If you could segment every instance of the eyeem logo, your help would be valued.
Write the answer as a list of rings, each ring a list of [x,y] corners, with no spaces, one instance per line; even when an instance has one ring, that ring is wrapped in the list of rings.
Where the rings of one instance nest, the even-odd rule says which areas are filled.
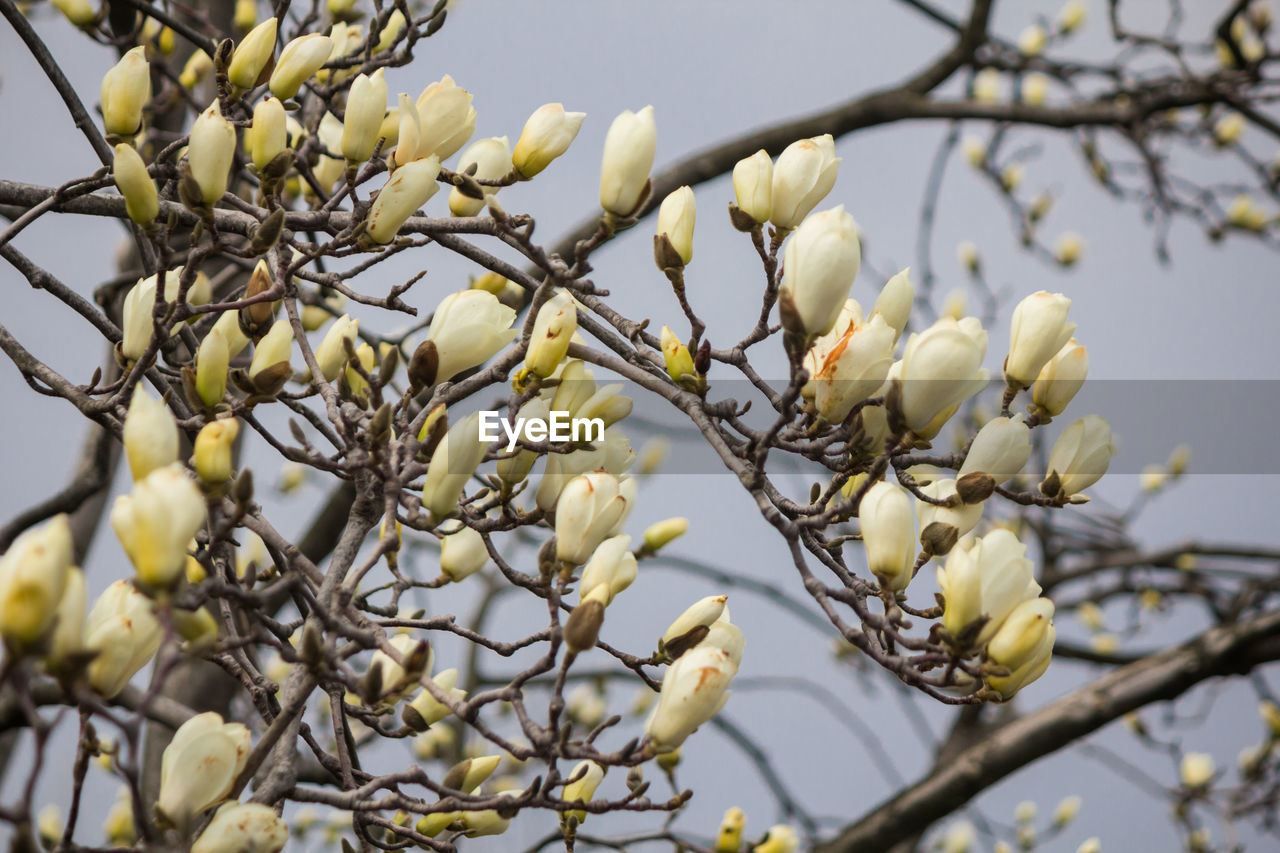
[[[498,441],[504,433],[507,438],[506,452],[513,452],[520,439],[532,442],[550,441],[555,442],[588,442],[603,441],[605,425],[602,418],[572,418],[567,411],[551,411],[547,419],[518,417],[513,422],[498,411],[480,411],[479,436],[482,441]]]

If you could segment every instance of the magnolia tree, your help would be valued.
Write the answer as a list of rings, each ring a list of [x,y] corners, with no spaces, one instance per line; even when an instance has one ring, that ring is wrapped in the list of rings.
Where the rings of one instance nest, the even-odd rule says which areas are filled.
[[[75,478],[0,527],[0,758],[12,783],[0,816],[15,850],[121,847],[274,853],[289,845],[456,850],[522,822],[546,845],[738,851],[911,849],[940,834],[947,851],[970,850],[972,829],[945,819],[1006,775],[1136,710],[1280,657],[1274,553],[1251,548],[1141,550],[1124,533],[1128,519],[1082,507],[1115,452],[1106,413],[1074,410],[1089,364],[1068,296],[1028,287],[1013,298],[1008,352],[987,352],[996,304],[972,247],[960,250],[986,315],[934,299],[931,268],[885,276],[871,305],[849,298],[862,261],[861,230],[833,190],[839,136],[913,118],[953,121],[936,163],[956,152],[993,183],[1028,249],[1063,267],[1080,257],[1080,238],[1040,239],[1049,196],[1025,193],[1019,135],[1032,126],[1067,133],[1101,185],[1154,219],[1159,253],[1170,221],[1187,218],[1215,237],[1273,239],[1257,196],[1274,194],[1275,168],[1239,141],[1248,125],[1274,136],[1268,8],[1229,2],[1209,30],[1186,30],[1176,3],[1161,30],[1131,29],[1119,1],[1094,11],[1114,48],[1109,61],[1075,59],[1071,48],[1088,10],[1076,0],[1008,40],[992,31],[990,0],[960,10],[903,1],[949,40],[908,79],[808,117],[737,137],[653,172],[661,105],[617,112],[600,152],[599,207],[578,230],[548,245],[534,237],[535,213],[519,209],[516,184],[569,180],[556,161],[574,145],[585,114],[548,102],[508,137],[476,139],[472,94],[448,75],[397,94],[386,74],[411,75],[427,40],[448,39],[448,5],[386,0],[293,4],[51,0],[57,11],[0,0],[11,45],[36,59],[103,168],[53,187],[0,179],[0,256],[58,311],[76,312],[110,357],[66,375],[43,361],[38,333],[0,324],[0,347],[30,387],[93,422]],[[854,668],[959,711],[932,770],[839,826],[819,826],[774,774],[768,748],[719,719],[744,659],[772,640],[733,624],[726,597],[739,588],[811,616],[839,642],[829,668]],[[702,553],[686,559],[725,586],[704,598],[673,583],[650,619],[652,645],[621,649],[601,639],[610,614],[638,606],[625,591],[699,515],[694,505],[634,536],[624,532],[656,454],[632,452],[628,418],[640,403],[694,433],[789,553],[792,566],[762,586]],[[1213,848],[1209,826],[1274,832],[1280,709],[1264,701],[1262,741],[1228,771],[1131,715],[1134,737],[1181,767],[1162,793],[1192,850]],[[788,820],[771,827],[731,808],[719,826],[683,819],[700,792],[679,785],[681,746],[720,724],[761,772],[734,785],[770,787]],[[756,284],[735,283],[735,297],[760,303],[754,326],[730,329],[685,277],[696,247],[694,185],[731,172],[733,197],[702,193],[703,218],[727,216],[760,267]],[[1185,599],[1206,603],[1215,624],[1147,656],[1125,655],[1105,633],[1090,647],[1055,644],[1054,618],[1070,610],[1100,631],[1102,604],[1127,596],[1146,609]],[[115,218],[129,241],[118,271],[87,297],[20,249],[33,221],[56,217],[71,234],[82,217]],[[659,320],[622,315],[592,272],[592,254],[629,227],[653,232],[654,284],[669,287],[678,308]],[[242,462],[252,449],[329,488],[310,525],[292,539],[260,503],[265,475]],[[30,18],[116,50],[97,91],[74,89]],[[984,722],[1064,654],[1102,663],[1102,676],[1062,698]],[[422,268],[451,253],[473,266],[470,284],[450,294],[383,272],[395,257]],[[1033,809],[990,832],[1000,849],[1029,849],[1067,827],[1077,805],[1066,800],[1039,833]],[[1184,151],[1214,153],[1240,171],[1236,180],[1201,182],[1174,169]],[[538,626],[515,638],[484,620],[500,596],[520,598]],[[48,808],[38,783],[55,769],[71,779],[59,808]],[[639,698],[617,708],[598,692],[602,682],[630,682]],[[1146,479],[1155,490],[1186,468],[1181,454]],[[474,620],[451,615],[454,588],[478,603]],[[49,750],[73,738],[72,768],[51,768]],[[133,567],[125,577],[95,575],[95,564]],[[799,470],[813,486],[796,494],[785,472]],[[118,464],[133,483],[109,496]],[[1206,556],[1240,561],[1221,572]]]

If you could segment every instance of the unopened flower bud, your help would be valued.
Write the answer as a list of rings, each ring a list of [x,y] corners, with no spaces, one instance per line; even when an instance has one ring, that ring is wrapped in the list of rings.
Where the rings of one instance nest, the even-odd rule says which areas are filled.
[[[159,211],[158,199],[156,187],[147,170],[146,164],[132,146],[122,143],[115,147],[112,174],[117,187],[125,198],[127,213],[132,220],[142,226],[147,226],[155,219]]]
[[[795,229],[827,195],[835,184],[841,158],[835,156],[834,139],[830,133],[811,138],[799,140],[788,145],[779,156],[773,167],[771,195],[772,208],[771,219],[774,225],[781,229]]]
[[[673,517],[655,523],[646,528],[643,536],[645,552],[655,553],[667,544],[687,532],[689,523],[687,518],[679,517]]]
[[[762,149],[750,156],[737,162],[732,173],[732,180],[737,207],[758,224],[768,222],[772,214],[773,205],[772,192],[774,165],[767,152]]]
[[[653,108],[647,106],[638,112],[624,111],[613,121],[606,136],[601,171],[600,204],[608,212],[624,219],[634,213],[644,199],[656,148],[656,131]]]
[[[693,247],[692,242],[696,216],[695,197],[690,187],[683,186],[669,194],[660,205],[657,219],[656,234],[659,239],[665,236],[678,256],[682,266],[691,262]]]
[[[560,290],[541,306],[535,320],[524,362],[526,369],[543,379],[551,376],[564,358],[572,338],[577,329],[577,307],[572,295],[566,290]]]
[[[348,94],[341,143],[341,154],[351,163],[363,162],[369,159],[377,143],[382,122],[387,109],[387,86],[382,68],[378,68],[372,75],[361,74],[354,79]]]
[[[552,103],[538,108],[527,120],[512,155],[512,165],[525,178],[531,178],[543,171],[552,161],[565,153],[575,138],[585,117],[585,113],[565,111],[562,104]]]
[[[205,205],[215,205],[227,191],[229,172],[233,162],[237,143],[236,131],[230,122],[222,115],[219,105],[215,100],[194,122],[191,132],[187,155],[192,177],[198,186]]]
[[[122,137],[133,137],[141,127],[143,109],[151,99],[150,68],[145,56],[145,47],[140,45],[129,50],[103,77],[100,92],[105,129],[107,133]]]
[[[179,437],[176,421],[164,403],[155,399],[140,386],[134,392],[122,432],[122,438],[134,481],[140,481],[153,471],[171,464],[177,461]]]
[[[407,219],[427,202],[438,190],[437,178],[440,168],[440,161],[434,156],[400,165],[378,194],[369,212],[367,233],[376,242],[382,244],[390,242]]]
[[[197,473],[201,480],[208,485],[221,485],[231,478],[233,471],[233,446],[239,431],[239,422],[233,418],[212,421],[202,428],[193,445],[193,462]]]
[[[270,88],[273,95],[282,100],[294,97],[306,81],[328,60],[333,47],[333,42],[328,36],[312,33],[294,39],[283,48],[269,81]]]
[[[253,28],[237,46],[228,68],[228,79],[237,89],[246,90],[256,87],[262,73],[273,57],[277,32],[277,18],[269,17]]]

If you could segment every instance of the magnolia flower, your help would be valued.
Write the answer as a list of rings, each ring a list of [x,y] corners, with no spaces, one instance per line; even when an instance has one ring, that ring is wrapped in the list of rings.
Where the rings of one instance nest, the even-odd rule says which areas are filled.
[[[153,471],[136,483],[132,494],[119,496],[113,506],[110,517],[111,524],[143,583],[156,587],[169,587],[181,576],[185,567],[188,545],[195,534],[205,523],[207,510],[204,497],[180,464],[175,463]]]
[[[97,17],[97,9],[87,0],[51,0],[51,5],[59,11],[72,23],[77,26],[85,26],[93,22]]]
[[[738,853],[742,846],[743,831],[746,821],[746,815],[740,807],[730,807],[725,813],[720,824],[713,849],[718,853]]]
[[[466,827],[463,834],[469,837],[477,837],[499,835],[505,832],[510,824],[511,818],[496,809],[486,809],[474,811],[460,811],[458,818]],[[514,798],[524,793],[519,790],[508,790],[498,792],[495,796],[503,798]]]
[[[786,248],[780,296],[783,323],[793,330],[806,336],[823,335],[835,325],[861,264],[861,253],[857,227],[851,215],[841,205],[810,216],[802,222]]]
[[[535,320],[524,362],[526,369],[538,376],[544,378],[550,377],[566,355],[571,340],[577,329],[577,310],[575,301],[569,291],[561,289],[541,306]]]
[[[322,376],[328,381],[335,380],[351,358],[347,353],[347,343],[351,344],[353,349],[358,337],[359,321],[344,313],[328,329],[319,347],[316,348],[314,355]]]
[[[631,536],[624,534],[607,539],[600,543],[584,567],[579,586],[580,597],[584,599],[598,587],[605,588],[603,604],[608,605],[619,594],[631,585],[637,575],[637,563],[635,554],[630,551]]]
[[[927,430],[935,420],[981,388],[987,378],[980,365],[985,355],[987,335],[973,318],[957,321],[951,318],[941,318],[925,331],[910,335],[904,351],[900,376],[901,390],[898,404],[905,427],[918,434]]]
[[[233,418],[213,420],[202,428],[193,445],[193,464],[200,479],[210,486],[222,484],[231,478],[233,471],[233,446],[239,432],[239,422]]]
[[[1020,32],[1016,42],[1019,52],[1025,56],[1032,57],[1037,56],[1042,53],[1047,42],[1047,34],[1043,27],[1037,24],[1030,24]]]
[[[879,314],[894,331],[894,342],[898,339],[906,328],[914,302],[914,285],[910,278],[910,268],[908,267],[891,277],[885,284],[872,307],[872,316]]]
[[[575,765],[566,778],[570,780],[565,786],[562,793],[562,799],[571,802],[579,801],[586,802],[590,801],[606,773],[605,768],[593,761],[585,760]],[[562,813],[562,821],[574,820],[578,825],[585,821],[587,812],[580,810],[573,810]]]
[[[1046,494],[1072,496],[1091,486],[1104,475],[1116,450],[1112,442],[1111,430],[1106,420],[1097,415],[1087,415],[1068,426],[1058,438],[1051,450],[1048,465],[1049,474],[1041,488]]]
[[[994,68],[984,68],[974,75],[972,86],[972,94],[974,99],[980,103],[996,103],[1002,99],[1003,91],[1003,82],[999,71]]]
[[[785,824],[777,824],[770,828],[766,834],[764,840],[753,848],[753,853],[794,853],[799,847],[799,838],[794,828]]]
[[[407,219],[427,202],[438,190],[436,179],[440,170],[440,161],[435,155],[400,165],[375,198],[367,218],[367,233],[372,240],[381,244],[390,242]]]
[[[1224,146],[1232,144],[1239,140],[1245,128],[1245,121],[1243,116],[1236,112],[1229,112],[1221,117],[1215,124],[1213,128],[1214,141],[1219,145]]]
[[[380,649],[371,656],[367,675],[381,686],[377,698],[397,701],[412,689],[422,671],[429,671],[433,655],[428,644],[407,634],[399,634],[389,640],[389,644],[404,662],[395,661],[391,655]],[[406,664],[411,665],[415,671],[407,670]]]
[[[617,477],[602,470],[575,476],[561,492],[555,506],[556,555],[559,560],[574,564],[583,564],[604,540],[616,534],[629,513],[634,499]]]
[[[1083,0],[1068,0],[1059,11],[1057,21],[1059,31],[1065,35],[1080,27],[1083,23],[1087,15],[1087,3]]]
[[[1064,295],[1040,291],[1023,299],[1014,310],[1011,323],[1010,348],[1004,367],[1006,383],[1013,388],[1029,388],[1044,366],[1069,340],[1076,327],[1076,323],[1068,323],[1066,319],[1071,303]]]
[[[856,404],[873,395],[883,384],[892,363],[895,332],[880,315],[873,315],[870,321],[851,327],[826,356],[814,380],[815,388],[815,401],[818,411],[828,423],[841,424]]]
[[[656,235],[659,241],[665,236],[683,266],[691,261],[693,248],[692,242],[696,217],[695,197],[690,187],[682,186],[671,193],[663,200],[659,208],[656,229]],[[659,266],[664,266],[660,259]]]
[[[645,732],[657,752],[669,752],[677,748],[700,726],[721,710],[729,698],[728,687],[739,667],[724,650],[704,644],[694,648],[675,661],[668,669],[663,679],[658,702],[646,723]]]
[[[773,208],[772,189],[774,166],[773,161],[765,150],[761,149],[754,154],[737,162],[732,172],[732,181],[737,207],[759,224],[769,221]]]
[[[1032,388],[1032,400],[1037,407],[1052,418],[1061,414],[1083,385],[1088,373],[1088,357],[1086,348],[1071,338],[1042,368]]]
[[[444,382],[464,371],[480,365],[494,355],[519,335],[519,330],[510,328],[516,316],[515,310],[503,304],[493,295],[483,290],[464,290],[446,296],[436,308],[426,337],[434,346],[438,361],[433,383]]]
[[[153,602],[127,581],[119,580],[108,586],[91,608],[85,624],[85,647],[98,653],[88,665],[88,681],[95,691],[109,699],[117,695],[135,674],[149,662],[159,646],[162,638],[161,627],[153,612]]]
[[[282,818],[278,816],[273,808],[259,803],[228,803],[219,809],[212,820],[191,847],[191,853],[279,853],[288,841],[289,828]]]
[[[215,101],[196,119],[192,127],[187,153],[191,174],[199,188],[202,200],[207,205],[215,205],[227,191],[229,172],[233,162],[237,143],[235,128],[222,114],[219,104]]]
[[[942,506],[917,499],[916,507],[920,528],[920,541],[925,550],[931,554],[941,555],[949,552],[959,538],[969,533],[981,519],[983,512],[982,502],[967,503],[960,501],[957,491],[957,481],[949,478],[938,480],[920,488],[921,493],[933,499],[956,501],[956,506]]]
[[[600,202],[604,210],[624,219],[634,213],[644,199],[656,148],[656,129],[652,106],[647,106],[638,112],[625,111],[615,118],[608,131],[605,141],[601,171]]]
[[[474,132],[477,111],[471,106],[472,96],[468,91],[457,86],[451,76],[445,74],[441,80],[427,86],[417,99],[416,104],[421,132],[416,150],[410,159],[419,159],[433,155],[443,161],[459,150]],[[401,163],[399,149],[396,157],[397,165]]]
[[[387,109],[387,85],[384,78],[384,69],[379,68],[371,75],[361,74],[355,78],[348,92],[340,151],[350,164],[368,160],[377,144],[383,119]]]
[[[487,563],[489,556],[483,537],[479,532],[458,522],[452,522],[449,526],[450,530],[441,530],[445,534],[441,540],[441,551],[439,561],[442,572],[453,582],[458,582],[480,570]]]
[[[465,174],[469,173],[473,178],[485,180],[497,180],[507,175],[512,167],[512,156],[507,136],[479,139],[465,149],[461,155],[456,171]],[[483,210],[485,203],[484,199],[477,199],[464,194],[460,188],[454,187],[449,196],[449,210],[455,216],[475,216]],[[497,193],[499,186],[482,186],[482,194],[487,197]],[[468,172],[474,166],[474,172]]]
[[[514,454],[500,457],[496,463],[496,473],[506,484],[515,485],[526,479],[538,457],[537,451],[526,449],[518,449]],[[524,403],[518,411],[516,422],[519,426],[519,438],[524,441],[533,441],[529,433],[530,425],[535,422],[546,423],[550,415],[549,403],[542,396],[536,396]],[[553,498],[548,504],[554,506]]]
[[[122,439],[134,482],[144,478],[153,471],[171,464],[177,461],[179,440],[177,423],[166,405],[152,397],[144,388],[137,388],[134,392],[122,431]]]
[[[73,559],[74,548],[69,520],[65,514],[60,514],[41,525],[28,529],[16,538],[0,559],[0,634],[7,642],[22,645],[34,643],[42,638],[53,625],[57,610],[66,590]]]
[[[692,354],[689,349],[668,326],[663,325],[660,335],[660,342],[665,365],[668,375],[677,382],[685,381],[687,377],[697,377],[697,372]]]
[[[146,164],[138,153],[128,143],[122,143],[115,146],[112,174],[117,187],[125,198],[127,215],[135,222],[145,227],[154,221],[159,211],[157,189],[147,170]]]
[[[270,90],[275,97],[284,100],[294,97],[306,81],[328,60],[334,44],[328,36],[312,33],[294,39],[283,48],[269,81]]]
[[[952,549],[945,564],[937,569],[937,580],[945,601],[942,624],[956,642],[965,645],[981,646],[986,644],[1017,605],[1039,595],[1041,589],[1033,575],[1033,564],[1025,557],[1026,547],[1010,530],[998,529],[981,538],[967,538]],[[973,626],[982,618],[986,619],[975,635]]]
[[[282,318],[274,322],[267,333],[255,344],[253,357],[248,370],[248,377],[262,393],[275,393],[292,375],[290,360],[293,343],[293,331],[289,321]]]
[[[1034,72],[1023,76],[1020,89],[1022,102],[1032,106],[1041,106],[1046,100],[1049,82],[1046,75]]]
[[[578,133],[586,114],[578,112],[566,112],[561,103],[551,103],[539,107],[527,120],[512,154],[512,164],[523,178],[531,178],[543,171],[551,162],[566,152]]]
[[[659,640],[659,647],[668,657],[675,659],[704,640],[709,632],[712,625],[722,618],[726,611],[727,595],[707,596],[687,608],[670,625]]]
[[[163,275],[165,284],[163,292],[164,303],[174,302],[180,289],[180,281],[184,268],[180,266],[139,280],[125,297],[122,313],[122,340],[118,346],[118,355],[128,362],[137,361],[150,345],[155,324],[153,317],[159,278]],[[202,272],[197,274],[186,295],[186,302],[191,305],[200,305],[208,302],[211,297],[211,285],[207,277]],[[170,335],[176,335],[181,327],[175,325],[171,330]]]
[[[482,460],[488,446],[479,436],[479,413],[476,412],[454,425],[442,439],[432,455],[423,487],[423,507],[429,511],[434,518],[443,519],[454,512],[465,487]]]
[[[256,86],[261,74],[273,57],[277,30],[277,19],[273,16],[260,23],[249,32],[235,49],[227,70],[228,79],[237,89],[248,90]]]
[[[1003,484],[1020,472],[1030,457],[1031,450],[1030,430],[1023,421],[1022,414],[1017,414],[1011,418],[997,417],[987,423],[978,433],[971,444],[957,475],[958,480],[975,473],[983,473],[992,477],[996,485]]]
[[[879,481],[870,488],[860,502],[858,514],[861,524],[861,533],[870,570],[886,588],[898,593],[905,590],[912,578],[916,555],[916,519],[912,498],[905,489],[894,483]]]
[[[779,229],[791,229],[799,225],[830,191],[835,183],[841,158],[835,156],[834,140],[830,133],[811,138],[799,140],[788,145],[779,156],[773,167],[771,197],[772,205],[771,220]]]
[[[107,133],[122,137],[133,137],[141,129],[143,109],[151,99],[150,68],[145,56],[145,46],[139,45],[129,50],[102,78],[100,94],[104,125]]]
[[[209,712],[194,716],[178,728],[162,756],[160,786],[156,808],[170,823],[184,831],[193,818],[222,801],[229,795],[235,781],[247,762],[250,749],[250,732],[243,724],[225,722],[220,714]]]

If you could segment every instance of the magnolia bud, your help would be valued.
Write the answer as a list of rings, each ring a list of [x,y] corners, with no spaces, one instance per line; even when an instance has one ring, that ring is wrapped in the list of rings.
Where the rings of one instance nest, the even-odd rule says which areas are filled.
[[[293,331],[289,321],[282,318],[274,323],[266,334],[255,344],[253,357],[248,370],[248,378],[262,394],[273,394],[279,391],[292,375],[292,370],[289,363],[293,344]]]
[[[679,658],[685,652],[701,643],[707,636],[712,625],[723,616],[726,609],[727,595],[705,597],[696,602],[685,610],[665,631],[659,642],[659,646],[669,659]]]
[[[1042,53],[1047,41],[1047,34],[1043,28],[1037,24],[1031,24],[1024,28],[1020,33],[1017,39],[1017,45],[1019,52],[1025,56],[1032,57],[1037,56]]]
[[[222,801],[228,796],[237,777],[246,764],[250,749],[250,732],[240,723],[225,723],[219,713],[209,712],[194,716],[178,728],[162,755],[160,788],[156,808],[170,823],[181,830],[188,826],[193,818]]]
[[[35,643],[52,627],[68,583],[74,548],[68,516],[59,514],[43,524],[27,530],[15,539],[0,560],[0,635],[9,643],[24,645]]]
[[[1053,496],[1062,495],[1071,497],[1097,482],[1105,473],[1116,450],[1112,442],[1111,430],[1106,420],[1097,415],[1087,415],[1068,426],[1058,438],[1051,451],[1048,464],[1049,475],[1041,486],[1042,492],[1056,480],[1057,488],[1045,492]]]
[[[541,306],[535,320],[524,362],[526,369],[544,379],[551,376],[564,358],[572,338],[577,329],[577,307],[572,295],[566,290],[559,290]]]
[[[571,802],[579,801],[586,802],[590,801],[606,773],[605,769],[594,761],[584,760],[575,765],[568,775],[569,783],[565,785],[561,799]],[[585,821],[587,812],[580,810],[562,812],[562,821],[575,820],[579,825]]]
[[[622,534],[605,540],[595,550],[583,569],[579,590],[583,602],[600,587],[605,591],[600,602],[606,606],[619,594],[631,585],[637,575],[637,564],[635,555],[629,551],[631,540],[630,535]]]
[[[257,104],[253,113],[250,152],[253,163],[259,171],[265,170],[270,163],[285,149],[287,142],[286,113],[280,100],[268,96]]]
[[[962,648],[985,645],[1016,606],[1039,595],[1041,589],[1034,579],[1032,562],[1025,557],[1026,547],[1010,531],[998,529],[979,539],[965,539],[951,550],[944,566],[938,567],[937,580],[945,601],[942,623],[956,645]],[[986,619],[979,628],[979,619]]]
[[[1053,627],[1054,604],[1048,598],[1039,597],[1022,602],[1014,608],[991,639],[987,649],[988,658],[1001,666],[1016,670],[1032,659]]]
[[[861,533],[867,556],[869,569],[887,589],[897,592],[904,591],[911,580],[916,556],[916,518],[911,497],[902,487],[892,483],[881,481],[874,484],[862,499],[859,506]]]
[[[710,646],[702,646],[690,650],[671,665],[664,676],[658,702],[646,724],[645,731],[650,741],[658,752],[669,752],[677,748],[700,726],[720,711],[728,699],[728,687],[739,667],[724,650]]]
[[[122,787],[118,796],[108,812],[102,828],[108,842],[117,847],[131,847],[137,840],[136,826],[133,818],[132,795],[127,787]]]
[[[566,112],[561,103],[552,103],[541,106],[533,112],[526,122],[512,155],[512,164],[523,178],[531,178],[543,171],[551,162],[566,152],[578,133],[586,114],[577,112]]]
[[[831,190],[835,183],[841,158],[835,156],[834,140],[831,134],[824,134],[813,138],[799,140],[787,146],[779,156],[773,168],[772,183],[772,207],[771,218],[774,225],[781,229],[796,228]]]
[[[141,581],[151,587],[168,588],[184,573],[188,543],[206,521],[206,502],[199,489],[178,462],[153,471],[137,483],[131,495],[118,497],[111,511],[110,521],[126,553],[133,563]]]
[[[737,807],[731,807],[725,812],[718,830],[713,849],[716,853],[737,853],[741,850],[743,833],[746,821],[746,816],[742,809]]]
[[[178,428],[175,420],[164,403],[155,399],[144,389],[138,388],[134,393],[122,432],[122,438],[134,482],[141,480],[153,471],[177,461],[179,439]]]
[[[227,190],[229,171],[233,163],[237,142],[236,132],[230,122],[222,116],[219,105],[215,100],[194,122],[191,132],[187,155],[192,177],[199,186],[201,197],[206,205],[213,205],[219,201]]]
[[[1244,117],[1238,112],[1230,112],[1221,117],[1215,124],[1213,128],[1213,135],[1215,143],[1221,146],[1233,144],[1239,140],[1245,127]]]
[[[826,334],[834,325],[844,305],[861,262],[861,253],[856,223],[841,205],[808,217],[799,227],[786,249],[781,289],[781,293],[792,300],[796,313],[794,321],[800,327],[791,330],[810,336]]]
[[[1036,73],[1029,73],[1023,77],[1021,84],[1021,98],[1023,102],[1031,106],[1042,106],[1046,99],[1048,91],[1048,79],[1044,74]]]
[[[237,47],[228,66],[227,74],[230,82],[239,89],[244,90],[252,89],[256,86],[263,71],[273,57],[277,32],[277,18],[270,17],[257,25],[247,34]]]
[[[428,510],[434,519],[443,519],[454,512],[465,487],[482,460],[488,446],[479,436],[479,413],[473,413],[450,429],[432,454],[422,492],[423,507]]]
[[[477,531],[458,522],[453,522],[449,524],[450,530],[442,530],[445,534],[441,540],[440,567],[445,576],[452,582],[458,582],[480,570],[489,561],[489,554],[482,535]]]
[[[479,180],[497,180],[507,175],[512,168],[511,153],[507,136],[479,139],[463,151],[456,171]],[[450,192],[449,203],[450,212],[456,216],[475,216],[483,210],[485,203],[484,198],[473,198],[458,187]],[[494,195],[500,187],[483,185],[480,189],[484,197]]]
[[[1072,301],[1063,295],[1040,291],[1023,299],[1014,310],[1011,323],[1010,350],[1004,366],[1005,380],[1011,388],[1029,388],[1046,363],[1064,347],[1077,326],[1065,320]]]
[[[1059,11],[1057,18],[1058,30],[1065,35],[1071,33],[1084,23],[1087,13],[1087,4],[1082,0],[1068,0]]]
[[[667,544],[687,532],[689,523],[687,518],[679,517],[673,517],[650,525],[644,532],[643,538],[645,552],[655,553]]]
[[[88,0],[51,0],[51,4],[67,18],[74,25],[83,27],[92,23],[97,18],[97,12]]]
[[[432,156],[401,165],[378,193],[369,212],[367,234],[376,242],[382,244],[390,242],[407,219],[427,202],[439,190],[436,181],[440,168],[440,160]]]
[[[503,304],[493,295],[483,290],[464,290],[446,296],[436,308],[426,338],[434,344],[438,360],[433,383],[443,382],[486,361],[518,336],[520,331],[510,328],[516,317],[515,310]],[[397,176],[406,169],[411,168],[412,164],[397,171]]]
[[[333,42],[328,36],[312,33],[293,39],[283,49],[271,75],[269,83],[272,94],[282,100],[294,97],[304,83],[328,60],[333,47]]]
[[[416,103],[421,133],[416,152],[405,161],[427,157],[433,154],[443,161],[459,150],[471,136],[474,131],[476,120],[476,110],[471,106],[472,94],[457,85],[450,75],[444,75],[441,80],[427,86],[420,95]],[[395,159],[400,163],[400,151]]]
[[[129,50],[103,77],[100,92],[104,125],[107,133],[122,137],[132,137],[141,129],[143,109],[151,99],[150,66],[145,57],[145,47],[140,45]]]
[[[770,828],[762,842],[753,848],[753,853],[795,853],[799,846],[799,838],[794,828],[785,824],[779,824]]]
[[[221,402],[225,394],[227,381],[227,374],[230,358],[229,348],[225,336],[216,325],[206,336],[198,348],[196,362],[196,392],[207,408],[211,409]]]
[[[656,129],[652,106],[647,106],[638,112],[625,111],[615,118],[608,131],[605,141],[601,171],[600,202],[604,210],[624,219],[633,214],[644,200],[656,149]]]
[[[773,162],[766,151],[761,149],[754,154],[737,162],[732,173],[732,181],[737,207],[749,216],[757,223],[762,224],[768,221],[772,213],[773,205],[772,189],[774,167]]]
[[[494,809],[486,809],[475,811],[461,811],[458,818],[466,827],[464,834],[469,837],[479,837],[503,834],[511,823],[511,813],[504,810]],[[524,792],[516,790],[499,791],[495,796],[508,799],[517,797]]]
[[[88,615],[85,626],[85,647],[98,653],[89,664],[88,679],[91,686],[106,698],[112,698],[120,692],[136,672],[147,664],[158,648],[162,638],[162,631],[154,614],[151,600],[136,590],[130,582],[121,579],[110,585],[95,602]]]
[[[194,466],[199,477],[207,485],[221,485],[231,478],[233,471],[232,449],[239,430],[239,422],[232,418],[212,421],[203,427],[194,442],[193,459]]]
[[[470,792],[478,788],[496,769],[502,760],[500,755],[487,755],[463,760],[449,769],[441,781],[442,787],[454,790]]]
[[[125,198],[127,213],[133,221],[145,227],[155,219],[159,211],[158,199],[156,187],[147,170],[146,164],[138,153],[129,144],[121,143],[114,148],[113,177],[117,187]]]
[[[1032,388],[1032,399],[1036,406],[1053,418],[1061,414],[1083,385],[1088,373],[1088,358],[1086,349],[1072,337],[1042,368]]]
[[[450,715],[452,711],[449,706],[435,699],[428,690],[422,689],[402,714],[407,725],[419,731],[424,731],[429,727]],[[459,702],[465,698],[466,691],[455,687],[458,677],[457,669],[452,668],[443,671],[434,676],[432,680],[435,686],[446,695]]]
[[[682,186],[668,195],[662,202],[659,208],[657,220],[656,233],[659,238],[665,236],[683,264],[688,264],[692,257],[692,241],[696,216],[695,197],[690,187]]]
[[[910,268],[908,267],[891,277],[881,290],[872,309],[872,315],[880,314],[888,325],[895,331],[895,343],[906,328],[914,302],[914,286],[909,276]]]
[[[999,71],[994,68],[984,68],[974,75],[972,83],[972,95],[975,101],[988,104],[998,102],[1002,99],[1003,91],[1002,79]]]
[[[1030,457],[1032,449],[1029,429],[1019,414],[1011,418],[999,417],[988,422],[978,433],[971,444],[956,479],[979,472],[990,475],[998,486],[1019,473]]]
[[[345,313],[331,325],[321,343],[315,351],[315,359],[322,375],[328,381],[333,382],[349,361],[346,348],[348,343],[354,347],[358,334],[359,321],[353,319]]]
[[[212,820],[191,847],[191,853],[279,853],[288,841],[289,831],[287,824],[278,816],[273,808],[259,803],[229,803],[219,809]]]
[[[350,164],[361,162],[369,159],[377,143],[382,122],[387,109],[387,86],[382,68],[378,68],[372,75],[361,74],[354,79],[348,94],[341,143],[341,152]]]
[[[86,590],[84,574],[79,568],[72,566],[67,568],[64,589],[57,605],[54,624],[46,658],[47,666],[56,671],[64,667],[83,652],[86,608]]]
[[[673,380],[681,382],[688,377],[697,375],[692,355],[687,346],[683,344],[671,329],[664,325],[662,329],[660,340],[664,359],[667,371]]]
[[[569,653],[576,655],[595,647],[600,629],[602,625],[609,596],[608,584],[600,584],[584,595],[582,600],[572,611],[565,624],[563,634],[566,647]]]
[[[513,486],[525,480],[539,456],[534,450],[520,449],[512,456],[501,457],[497,460],[496,472],[503,482]],[[521,406],[516,421],[521,424],[520,435],[521,440],[530,441],[529,428],[532,423],[546,423],[550,415],[549,405],[543,397],[539,396],[531,399]]]
[[[633,499],[616,476],[603,471],[595,471],[574,477],[561,492],[555,506],[556,555],[559,560],[574,564],[583,564],[604,539],[616,534],[631,509]]]

